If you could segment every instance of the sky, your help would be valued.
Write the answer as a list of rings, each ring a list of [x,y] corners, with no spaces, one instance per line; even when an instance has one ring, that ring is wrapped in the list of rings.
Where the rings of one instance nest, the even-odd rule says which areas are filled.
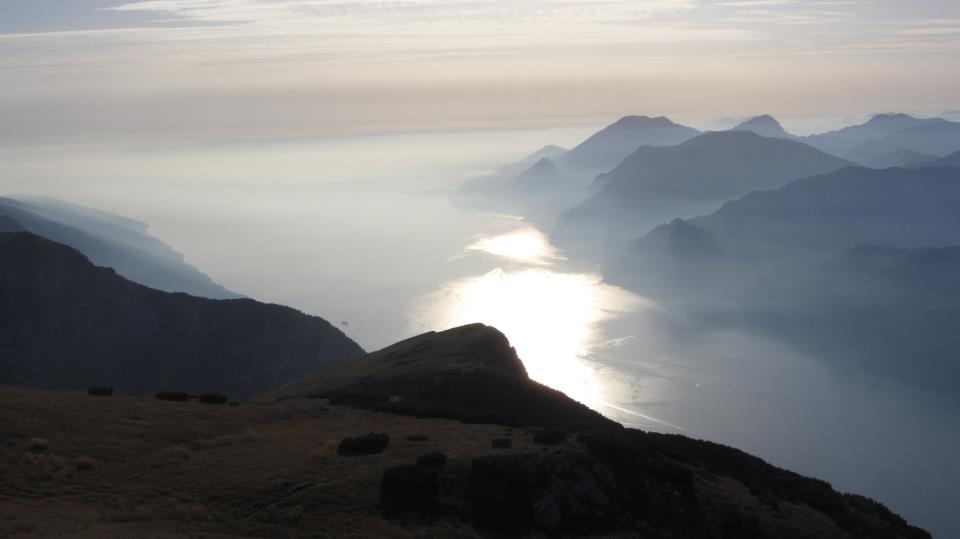
[[[857,118],[877,112],[903,111],[926,116],[960,109],[960,2],[950,0],[359,0],[2,0],[0,8],[0,145],[62,144],[107,141],[175,142],[276,139],[414,131],[602,125],[626,114],[664,115],[692,123],[770,113],[801,129],[818,119]]]

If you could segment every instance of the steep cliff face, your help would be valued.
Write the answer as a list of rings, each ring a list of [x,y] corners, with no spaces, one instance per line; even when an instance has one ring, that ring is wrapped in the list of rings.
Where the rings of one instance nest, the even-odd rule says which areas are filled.
[[[118,391],[136,393],[172,389],[195,392],[217,391],[240,397],[255,394],[306,375],[319,367],[362,355],[363,349],[326,321],[286,307],[264,304],[249,299],[213,300],[151,289],[121,278],[112,269],[97,267],[78,251],[27,232],[0,234],[0,383],[54,389],[76,389],[98,384],[113,385]]]

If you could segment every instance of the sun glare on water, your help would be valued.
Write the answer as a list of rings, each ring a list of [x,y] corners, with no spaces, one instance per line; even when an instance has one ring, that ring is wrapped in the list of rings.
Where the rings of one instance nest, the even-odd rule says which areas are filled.
[[[475,243],[467,250],[480,250],[515,261],[528,260],[529,267],[508,271],[498,267],[485,274],[447,282],[441,289],[422,298],[417,307],[420,329],[442,329],[478,322],[496,327],[506,335],[524,363],[531,378],[563,392],[586,405],[595,408],[603,404],[602,392],[593,369],[583,359],[598,342],[597,325],[600,321],[634,309],[641,303],[640,298],[619,288],[603,284],[598,275],[552,271],[542,267],[544,256],[556,257],[556,253],[540,232],[533,229],[523,229]]]
[[[485,237],[468,246],[465,250],[483,252],[508,259],[513,261],[531,264],[549,264],[551,260],[559,259],[556,249],[551,246],[543,233],[531,227],[528,227],[500,235]]]

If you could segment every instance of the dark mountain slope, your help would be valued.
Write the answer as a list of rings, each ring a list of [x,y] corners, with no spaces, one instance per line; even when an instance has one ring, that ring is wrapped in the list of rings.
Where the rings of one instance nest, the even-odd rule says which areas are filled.
[[[902,249],[876,246],[859,246],[808,272],[795,282],[786,282],[771,290],[768,302],[750,316],[750,322],[838,365],[851,365],[904,382],[916,384],[956,398],[959,394],[955,382],[960,374],[960,362],[956,353],[960,344],[960,247]]]
[[[27,232],[0,234],[0,383],[53,389],[77,389],[99,384],[115,386],[119,392],[153,392],[165,389],[199,392],[220,391],[240,398],[303,376],[316,368],[363,354],[360,347],[327,322],[289,308],[246,300],[214,300],[158,291],[134,283],[117,275],[112,269],[96,267],[78,251]]]
[[[723,293],[728,302],[741,295],[761,295],[766,287],[802,274],[856,246],[869,244],[903,248],[948,246],[960,243],[960,170],[946,167],[874,169],[850,167],[832,173],[795,181],[779,189],[754,192],[724,205],[712,214],[663,225],[629,245],[616,260],[605,268],[605,278],[654,296],[684,295],[704,299]],[[710,238],[710,241],[662,241],[674,237]]]
[[[960,205],[960,170],[943,167],[927,167],[914,170],[897,168],[882,170],[850,167],[833,173],[799,180],[779,189],[752,193],[726,205],[711,215],[694,219],[689,222],[719,236],[728,247],[742,253],[768,253],[772,251],[818,253],[835,256],[857,245],[872,244],[896,247],[947,246],[960,242],[960,214],[956,210]]]
[[[147,225],[136,221],[52,199],[38,197],[0,198],[0,212],[18,221],[24,229],[79,250],[96,264],[116,269],[118,273],[131,280],[150,287],[171,292],[184,292],[199,296],[220,299],[242,297],[224,288],[196,269],[183,261],[183,256],[164,243],[146,233]]]
[[[641,146],[670,146],[684,142],[700,134],[696,129],[677,124],[664,117],[626,116],[596,133],[577,146],[556,159],[561,168],[579,172],[598,173],[610,170]]]
[[[630,205],[649,200],[714,200],[744,194],[753,190],[781,187],[791,180],[811,175],[817,171],[833,171],[850,163],[828,155],[804,144],[761,136],[747,132],[718,132],[703,135],[679,145],[666,148],[645,147],[638,150],[609,173],[598,177],[597,182],[600,189],[595,198],[600,199],[620,200]]]
[[[621,427],[559,393],[531,381],[506,338],[493,328],[477,324],[418,336],[350,362],[323,370],[306,379],[258,398],[265,405],[287,404],[301,399],[331,398],[334,405],[345,404],[399,414],[534,427],[553,427],[534,437],[534,443],[549,445],[550,449],[474,460],[469,473],[470,490],[443,502],[442,507],[468,506],[475,526],[495,534],[521,535],[536,529],[574,536],[596,536],[632,532],[647,537],[735,538],[864,537],[929,537],[924,531],[910,527],[883,506],[865,498],[837,493],[828,484],[779,469],[738,450],[680,436],[655,434]]]
[[[0,214],[0,232],[16,232],[23,231],[23,227],[16,220],[9,216]]]

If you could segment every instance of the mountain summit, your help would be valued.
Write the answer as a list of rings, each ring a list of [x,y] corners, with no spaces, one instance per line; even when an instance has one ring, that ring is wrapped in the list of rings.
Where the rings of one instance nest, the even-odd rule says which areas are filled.
[[[732,131],[749,131],[765,137],[789,139],[796,139],[797,137],[787,132],[777,120],[769,115],[761,115],[749,119],[730,129]]]
[[[558,158],[558,163],[561,167],[576,171],[581,171],[597,173],[610,170],[641,146],[668,146],[678,144],[696,136],[700,133],[695,129],[675,123],[665,117],[633,116],[626,116],[591,136],[580,144]]]

